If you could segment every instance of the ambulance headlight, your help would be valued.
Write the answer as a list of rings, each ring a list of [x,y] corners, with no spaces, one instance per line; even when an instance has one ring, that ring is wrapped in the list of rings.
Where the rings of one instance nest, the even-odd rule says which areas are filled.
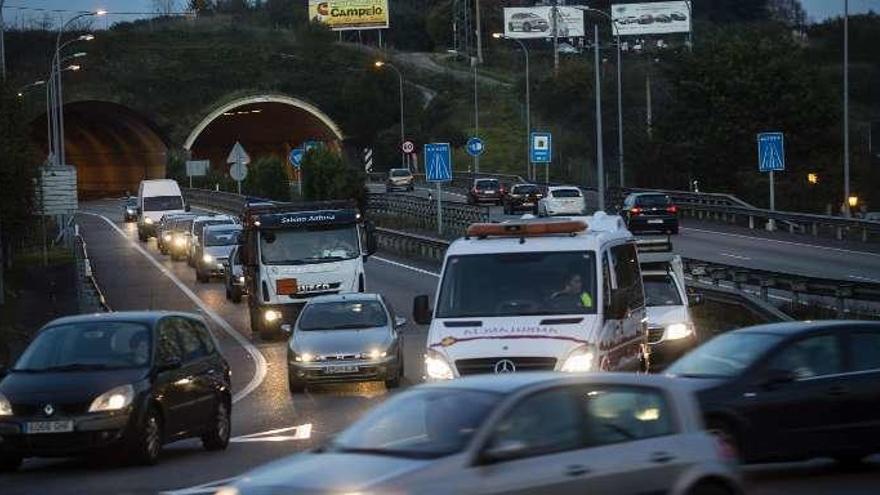
[[[582,372],[594,371],[595,367],[596,354],[594,349],[589,346],[582,346],[574,349],[568,356],[563,363],[560,371],[573,373]]]

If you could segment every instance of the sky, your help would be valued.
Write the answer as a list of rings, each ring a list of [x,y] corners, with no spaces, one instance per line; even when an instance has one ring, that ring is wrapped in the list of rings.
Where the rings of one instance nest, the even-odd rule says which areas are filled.
[[[26,7],[32,9],[79,11],[105,9],[113,14],[97,20],[96,28],[104,28],[115,22],[125,21],[148,16],[153,11],[152,0],[6,0],[3,14],[7,25],[20,26],[27,24],[29,19],[42,18],[43,12],[31,10],[19,10],[14,7]],[[800,0],[810,19],[816,21],[821,21],[830,17],[842,15],[844,0]],[[880,0],[849,0],[851,13],[862,13],[872,10],[880,14]],[[67,12],[59,12],[50,14],[56,17],[68,18],[74,14]],[[185,4],[186,0],[176,0],[181,9]],[[137,14],[114,14],[123,12]],[[304,5],[307,0],[302,0]],[[621,3],[629,3],[624,0]]]

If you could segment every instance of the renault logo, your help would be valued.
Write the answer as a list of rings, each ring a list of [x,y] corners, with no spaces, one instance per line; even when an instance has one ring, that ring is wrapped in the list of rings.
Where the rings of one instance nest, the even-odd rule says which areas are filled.
[[[43,409],[44,412],[46,416],[51,416],[54,414],[55,410],[54,406],[51,404],[46,404]]]
[[[508,359],[504,359],[497,361],[494,367],[494,374],[504,374],[513,373],[517,370],[514,362]]]

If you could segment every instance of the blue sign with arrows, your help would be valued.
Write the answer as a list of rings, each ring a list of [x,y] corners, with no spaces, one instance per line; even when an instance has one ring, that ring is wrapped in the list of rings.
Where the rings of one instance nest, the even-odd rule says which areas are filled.
[[[545,164],[549,164],[552,160],[552,137],[550,132],[532,132],[530,142],[530,158],[532,163]]]
[[[452,180],[452,161],[451,148],[449,143],[430,143],[424,145],[424,158],[426,174],[426,180],[429,182],[447,182]]]
[[[302,148],[295,148],[290,151],[288,158],[291,165],[295,168],[300,168],[303,159],[306,151]]]
[[[485,149],[484,142],[480,138],[476,137],[471,137],[467,142],[466,146],[468,154],[475,157],[482,155]]]
[[[784,137],[782,132],[767,132],[757,134],[758,154],[758,163],[760,172],[785,171]]]

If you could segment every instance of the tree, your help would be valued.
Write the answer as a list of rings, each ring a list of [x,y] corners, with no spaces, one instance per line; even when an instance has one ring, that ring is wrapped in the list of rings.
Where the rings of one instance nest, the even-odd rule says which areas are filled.
[[[21,100],[7,83],[0,87],[0,183],[7,193],[0,195],[0,225],[2,229],[0,240],[5,252],[0,253],[0,260],[9,261],[11,241],[20,237],[32,218],[34,203],[34,181],[37,176],[37,169],[34,165],[38,160],[32,148]]]
[[[168,16],[175,12],[176,8],[176,0],[152,0],[152,3],[154,12],[160,16]]]
[[[326,200],[338,200],[351,199],[356,201],[361,211],[365,211],[367,198],[366,181],[366,176],[360,168],[353,167],[346,163],[339,154],[334,151],[322,148],[323,149],[313,149],[307,152],[302,162],[303,190],[304,198],[309,201]]]
[[[276,156],[264,156],[251,163],[248,167],[248,174],[242,187],[248,194],[279,201],[290,201],[290,194],[289,179],[286,170],[286,164],[282,159]]]

